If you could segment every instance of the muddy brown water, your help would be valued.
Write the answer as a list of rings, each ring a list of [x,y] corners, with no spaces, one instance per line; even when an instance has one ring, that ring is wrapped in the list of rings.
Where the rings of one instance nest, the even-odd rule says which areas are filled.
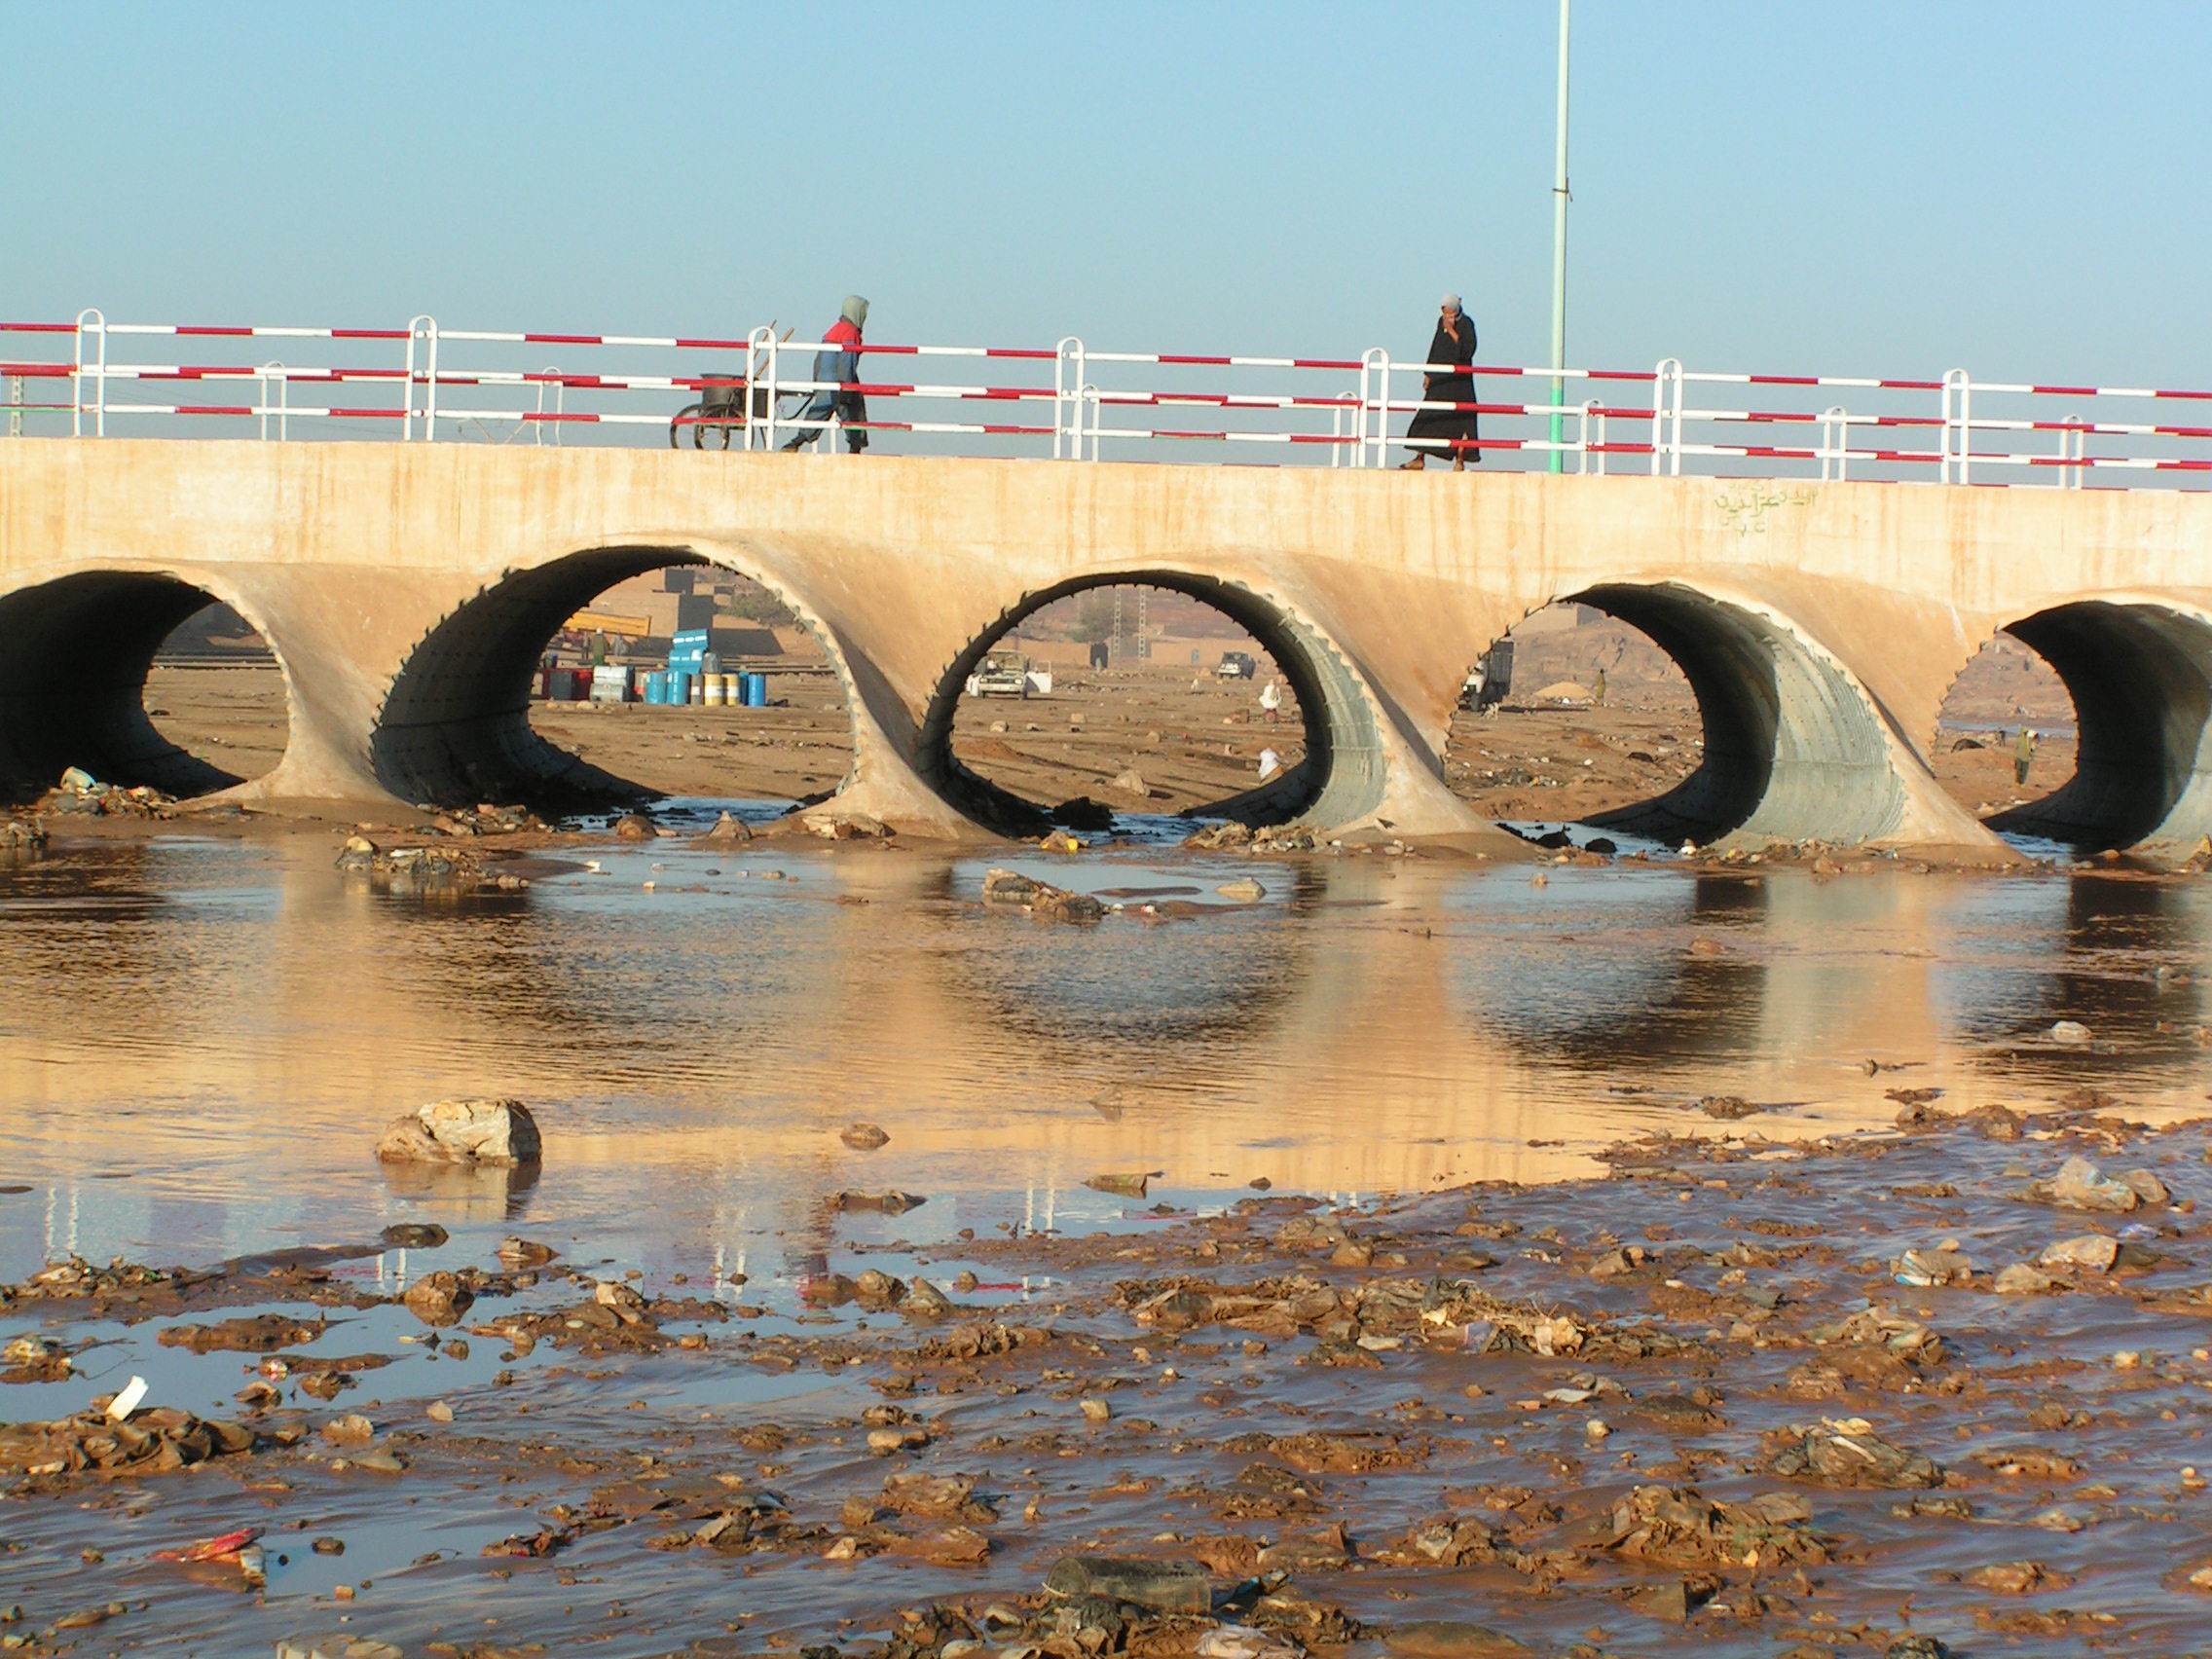
[[[912,1606],[1030,1599],[1057,1556],[1092,1548],[1213,1562],[1226,1594],[1288,1532],[1342,1521],[1346,1557],[1296,1566],[1290,1585],[1379,1633],[1419,1618],[1478,1619],[1543,1652],[1875,1652],[1915,1630],[1966,1653],[2198,1652],[2212,1602],[2176,1572],[2206,1561],[2207,1318],[2187,1300],[2212,1274],[2201,1129],[2128,1132],[2203,1114],[2207,893],[2190,882],[2099,872],[2011,877],[1560,867],[1547,874],[1412,857],[1259,861],[1145,851],[1079,857],[579,844],[523,892],[456,902],[380,893],[337,875],[320,837],[70,842],[0,875],[0,1280],[67,1254],[201,1267],[434,1221],[450,1242],[342,1259],[296,1295],[144,1316],[39,1304],[0,1309],[0,1334],[86,1344],[69,1378],[0,1388],[0,1420],[58,1419],[141,1374],[156,1403],[232,1419],[261,1354],[159,1346],[161,1328],[270,1310],[332,1319],[301,1355],[387,1357],[329,1404],[296,1392],[252,1421],[307,1428],[307,1440],[165,1476],[39,1478],[0,1506],[0,1600],[48,1651],[258,1652],[294,1631],[342,1628],[425,1651],[660,1653],[881,1641]],[[1486,1295],[1675,1340],[1665,1352],[1491,1353],[1364,1311],[1351,1329],[1144,1325],[1124,1305],[1180,1274],[1221,1290],[1293,1273],[1339,1290],[1472,1273]],[[1737,1503],[1781,1489],[1806,1497],[1825,1561],[1652,1563],[1590,1541],[1615,1504],[1653,1483]],[[368,1151],[392,1114],[451,1094],[515,1095],[538,1111],[547,1156],[526,1175],[381,1172]],[[1765,1432],[1850,1417],[1938,1460],[1973,1517],[1895,1513],[1914,1493],[1827,1489],[1755,1472]],[[667,1321],[704,1346],[592,1355],[546,1341],[525,1354],[466,1326],[577,1300],[563,1269],[719,1305],[725,1318]],[[2046,1297],[1896,1285],[1892,1258],[1956,1237],[1983,1275],[2060,1237],[2126,1228],[2159,1260]],[[1947,1358],[1898,1386],[1790,1382],[1829,1349],[1805,1333],[1872,1306],[1942,1335]],[[431,1270],[484,1269],[510,1234],[562,1252],[537,1283],[487,1294],[443,1342],[389,1298]],[[2070,1153],[2161,1170],[2177,1203],[2126,1217],[2058,1212],[2016,1197]],[[978,1565],[934,1521],[851,1514],[904,1470],[970,1475],[995,1510]],[[1393,1437],[1390,1460],[1316,1473],[1310,1500],[1221,1501],[1301,1434]],[[865,1270],[980,1281],[948,1322],[806,1302],[809,1288]],[[1048,927],[976,902],[990,864],[1128,898],[1097,928]],[[1503,1529],[1519,1563],[1408,1564],[1408,1529],[1449,1512]],[[1898,1136],[1896,1090],[1935,1090],[1935,1111],[2075,1109],[2001,1142],[1959,1128]],[[267,1589],[153,1556],[236,1526],[266,1527]],[[1269,1243],[1301,1197],[1370,1244],[1367,1262]],[[665,1544],[741,1503],[782,1518],[751,1550]],[[368,1416],[404,1472],[366,1469],[313,1430],[349,1411]],[[871,1456],[862,1412],[890,1403],[930,1425],[926,1448]],[[1719,1403],[1685,1434],[1634,1409],[1703,1386]],[[903,1215],[834,1209],[832,1194],[894,1190],[927,1198]],[[1620,1242],[1674,1254],[1615,1282],[1587,1269]],[[2055,1587],[2010,1596],[1970,1575],[2028,1559]],[[1056,1333],[1000,1355],[945,1336],[994,1325]],[[2073,1462],[2007,1476],[1975,1458],[2032,1443]],[[1199,916],[1145,919],[1146,890],[1198,888]],[[487,1544],[562,1530],[550,1559],[485,1557]],[[1142,1201],[1085,1187],[1091,1175],[1158,1170]],[[855,1120],[890,1132],[875,1152],[838,1139]],[[1235,904],[1213,889],[1248,875],[1266,896]],[[1603,1149],[1642,1138],[1641,1175]]]

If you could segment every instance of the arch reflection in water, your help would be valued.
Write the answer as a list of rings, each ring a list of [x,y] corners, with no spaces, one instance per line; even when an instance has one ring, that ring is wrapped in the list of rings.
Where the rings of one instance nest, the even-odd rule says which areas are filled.
[[[1992,940],[1992,947],[1954,965],[1941,981],[1938,1017],[1976,1051],[1976,1065],[1991,1074],[2062,1090],[2092,1083],[2136,1087],[2180,1085],[2199,1078],[2205,1066],[2206,963],[2212,960],[2212,896],[2198,886],[2083,871],[2062,882],[1961,883],[1952,919],[1959,931]],[[2062,1018],[2089,1027],[2090,1047],[2053,1045],[2049,1028]]]

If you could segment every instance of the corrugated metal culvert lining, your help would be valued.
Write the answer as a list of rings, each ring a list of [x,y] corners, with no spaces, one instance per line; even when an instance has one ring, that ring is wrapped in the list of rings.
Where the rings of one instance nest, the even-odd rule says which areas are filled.
[[[1383,798],[1386,778],[1373,701],[1333,645],[1278,602],[1236,583],[1173,570],[1146,569],[1086,575],[1027,595],[967,647],[942,675],[921,726],[917,767],[927,783],[955,807],[987,828],[1020,834],[1035,831],[1051,803],[1032,803],[1013,795],[962,764],[952,751],[952,721],[969,675],[997,643],[1028,616],[1072,595],[1109,587],[1147,586],[1188,595],[1217,609],[1249,632],[1279,667],[1305,718],[1306,758],[1267,785],[1197,809],[1195,815],[1232,819],[1257,826],[1304,821],[1331,825],[1348,823],[1373,810]]]
[[[1854,842],[1878,838],[1896,829],[1905,805],[1879,716],[1863,691],[1836,665],[1781,623],[1685,584],[1598,585],[1571,596],[1641,630],[1680,666],[1698,700],[1704,735],[1703,762],[1695,773],[1660,797],[1598,816],[1591,822],[1670,842],[1709,843],[1734,830],[1770,840]]]

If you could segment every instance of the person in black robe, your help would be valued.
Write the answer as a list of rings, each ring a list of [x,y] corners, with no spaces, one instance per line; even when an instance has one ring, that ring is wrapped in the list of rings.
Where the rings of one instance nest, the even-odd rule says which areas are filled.
[[[1432,365],[1454,364],[1459,372],[1424,375],[1423,401],[1473,404],[1477,399],[1470,370],[1477,344],[1476,327],[1464,313],[1458,295],[1447,294],[1441,303],[1439,322],[1425,360]],[[1413,455],[1400,469],[1422,470],[1428,449],[1452,454],[1454,470],[1463,470],[1469,461],[1480,461],[1480,451],[1472,445],[1479,435],[1478,418],[1473,409],[1426,408],[1416,411],[1405,437]]]

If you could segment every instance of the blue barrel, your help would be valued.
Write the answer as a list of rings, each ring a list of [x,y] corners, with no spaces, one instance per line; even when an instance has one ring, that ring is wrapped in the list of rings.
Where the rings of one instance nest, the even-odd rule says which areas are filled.
[[[764,673],[751,672],[744,675],[744,706],[756,707],[767,707],[767,695],[766,677]]]
[[[665,676],[659,673],[647,673],[643,678],[643,701],[649,705],[661,704],[666,702]]]
[[[688,704],[692,675],[687,672],[672,672],[666,677],[668,683],[666,701],[674,705]]]

